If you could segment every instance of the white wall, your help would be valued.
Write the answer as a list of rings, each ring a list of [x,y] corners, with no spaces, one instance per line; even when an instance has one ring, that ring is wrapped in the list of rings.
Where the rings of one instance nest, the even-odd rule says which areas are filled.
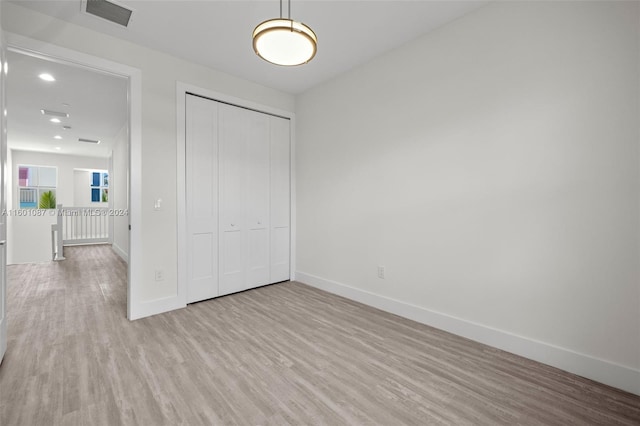
[[[107,171],[106,169],[97,169],[91,170],[81,169],[76,169],[73,171],[74,177],[74,192],[73,203],[68,206],[77,207],[97,207],[101,208],[108,207],[108,202],[92,202],[91,193],[93,178],[93,172],[98,172],[103,173]],[[108,162],[108,158],[104,160]]]
[[[638,2],[496,2],[297,97],[297,275],[300,280],[640,394],[639,157],[639,15]],[[377,265],[386,266],[386,279],[377,278]]]
[[[56,210],[38,210],[32,209],[31,212],[41,215],[35,216],[7,216],[7,264],[38,263],[52,261],[51,225],[57,223]]]
[[[128,193],[129,153],[127,141],[128,141],[126,127],[123,127],[118,134],[115,139],[112,156],[112,165],[110,187],[110,196],[111,208],[115,211],[129,210],[128,197]],[[115,252],[119,254],[125,261],[128,261],[129,239],[129,229],[128,231],[129,220],[128,216],[113,216],[113,237],[112,246]]]
[[[145,305],[144,312],[156,313],[171,305],[168,301],[177,299],[177,218],[176,207],[177,197],[185,195],[177,191],[176,183],[176,80],[287,111],[294,111],[294,96],[219,72],[140,46],[130,43],[2,1],[2,25],[6,32],[22,35],[140,69],[142,76],[142,232],[140,268],[143,278],[141,282],[133,283],[141,300],[135,300]],[[164,271],[165,280],[160,282],[154,281],[155,269]],[[153,211],[154,201],[157,197],[163,200],[163,210]]]
[[[15,150],[11,150],[11,163],[9,167],[11,171],[12,181],[12,185],[17,185],[17,181],[18,165],[55,166],[58,170],[58,179],[56,191],[56,202],[65,206],[84,206],[82,205],[75,205],[76,185],[75,169],[93,169],[106,170],[108,166],[108,159],[95,157],[76,156],[52,153],[47,153]],[[17,198],[17,187],[10,188],[12,194],[11,198],[12,208],[19,208],[19,204]],[[86,197],[90,200],[90,194],[89,190],[90,184],[90,179],[87,183]]]
[[[81,168],[94,169],[106,169],[109,161],[105,158],[89,157],[15,150],[10,150],[7,165],[7,169],[11,171],[7,182],[7,197],[8,210],[20,208],[17,198],[17,181],[18,165],[55,166],[58,170],[58,178],[56,192],[56,202],[65,206],[74,206],[75,190],[77,185],[75,173],[75,169]],[[7,224],[7,263],[10,264],[43,262],[51,260],[51,234],[50,225],[56,223],[56,217],[47,212],[45,216],[9,216]],[[85,188],[88,197],[90,181]],[[103,202],[98,205],[104,206]]]

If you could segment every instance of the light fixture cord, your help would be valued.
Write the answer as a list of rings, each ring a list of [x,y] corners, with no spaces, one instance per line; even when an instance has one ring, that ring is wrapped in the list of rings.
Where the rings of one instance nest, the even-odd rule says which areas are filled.
[[[292,19],[290,18],[291,14],[291,8],[290,3],[291,5],[291,0],[288,0],[288,19]],[[280,18],[283,18],[283,13],[282,0],[280,0]]]

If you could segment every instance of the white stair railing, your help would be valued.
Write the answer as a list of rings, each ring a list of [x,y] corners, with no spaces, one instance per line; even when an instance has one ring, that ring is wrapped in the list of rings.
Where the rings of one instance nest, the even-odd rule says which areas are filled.
[[[109,233],[108,208],[64,207],[58,205],[58,222],[60,226],[62,236],[61,241],[63,245],[89,244],[104,243],[109,242]]]
[[[105,243],[109,241],[109,231],[108,208],[63,207],[63,204],[58,204],[56,213],[57,219],[56,223],[51,225],[52,256],[52,260],[64,260],[64,246],[73,245]]]

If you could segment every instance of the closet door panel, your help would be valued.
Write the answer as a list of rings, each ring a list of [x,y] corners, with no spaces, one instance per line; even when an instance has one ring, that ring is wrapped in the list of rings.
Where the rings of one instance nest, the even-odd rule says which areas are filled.
[[[221,265],[222,275],[220,285],[220,294],[222,295],[244,290],[244,273],[243,238],[242,231],[228,231],[223,234],[222,247]]]
[[[289,266],[290,262],[290,231],[288,227],[276,227],[272,230],[271,241],[271,259],[270,282],[273,283],[290,280],[290,270]]]
[[[246,252],[243,248],[246,244],[246,232],[247,226],[245,218],[247,153],[246,122],[245,111],[239,108],[221,104],[219,123],[220,147],[220,278],[219,288],[221,295],[244,290],[246,278]]]
[[[270,129],[270,210],[271,214],[270,251],[271,258],[270,265],[270,283],[290,280],[290,199],[291,195],[290,186],[290,120],[271,116],[270,120],[271,124]]]
[[[247,277],[246,288],[252,288],[270,283],[269,264],[270,260],[269,245],[269,230],[264,228],[251,230],[248,235],[248,242],[247,249],[248,253],[247,272]]]
[[[269,271],[270,263],[269,253],[270,247],[269,231],[270,215],[270,145],[269,141],[270,133],[270,125],[269,116],[264,114],[246,110],[247,150],[246,166],[247,180],[245,212],[247,227],[246,246],[247,262],[246,267],[247,271],[246,288],[252,288],[269,283],[270,275]]]
[[[187,302],[190,303],[218,296],[218,145],[217,129],[218,111],[218,104],[198,97],[187,95],[186,146],[186,182],[188,273]]]
[[[212,233],[207,232],[205,233],[196,233],[192,235],[190,248],[191,252],[192,272],[192,278],[196,284],[202,284],[201,288],[194,287],[189,294],[189,303],[210,298],[217,296],[217,283],[211,282],[217,279],[217,272],[214,268],[214,261],[217,257],[217,241],[214,241]]]

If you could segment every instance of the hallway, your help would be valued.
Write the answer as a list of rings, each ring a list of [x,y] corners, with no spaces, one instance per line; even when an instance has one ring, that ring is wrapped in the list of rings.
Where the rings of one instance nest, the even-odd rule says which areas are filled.
[[[110,338],[109,329],[124,329],[129,323],[126,317],[126,296],[127,266],[111,249],[109,245],[65,247],[66,261],[31,264],[11,265],[7,268],[7,299],[9,326],[8,348],[0,373],[0,425],[11,425],[59,424],[63,413],[69,413],[64,423],[79,424],[108,419],[117,424],[117,412],[114,408],[114,398],[107,385],[109,373],[106,362],[108,352],[114,353],[125,348]],[[97,364],[88,363],[88,359],[99,360]]]

